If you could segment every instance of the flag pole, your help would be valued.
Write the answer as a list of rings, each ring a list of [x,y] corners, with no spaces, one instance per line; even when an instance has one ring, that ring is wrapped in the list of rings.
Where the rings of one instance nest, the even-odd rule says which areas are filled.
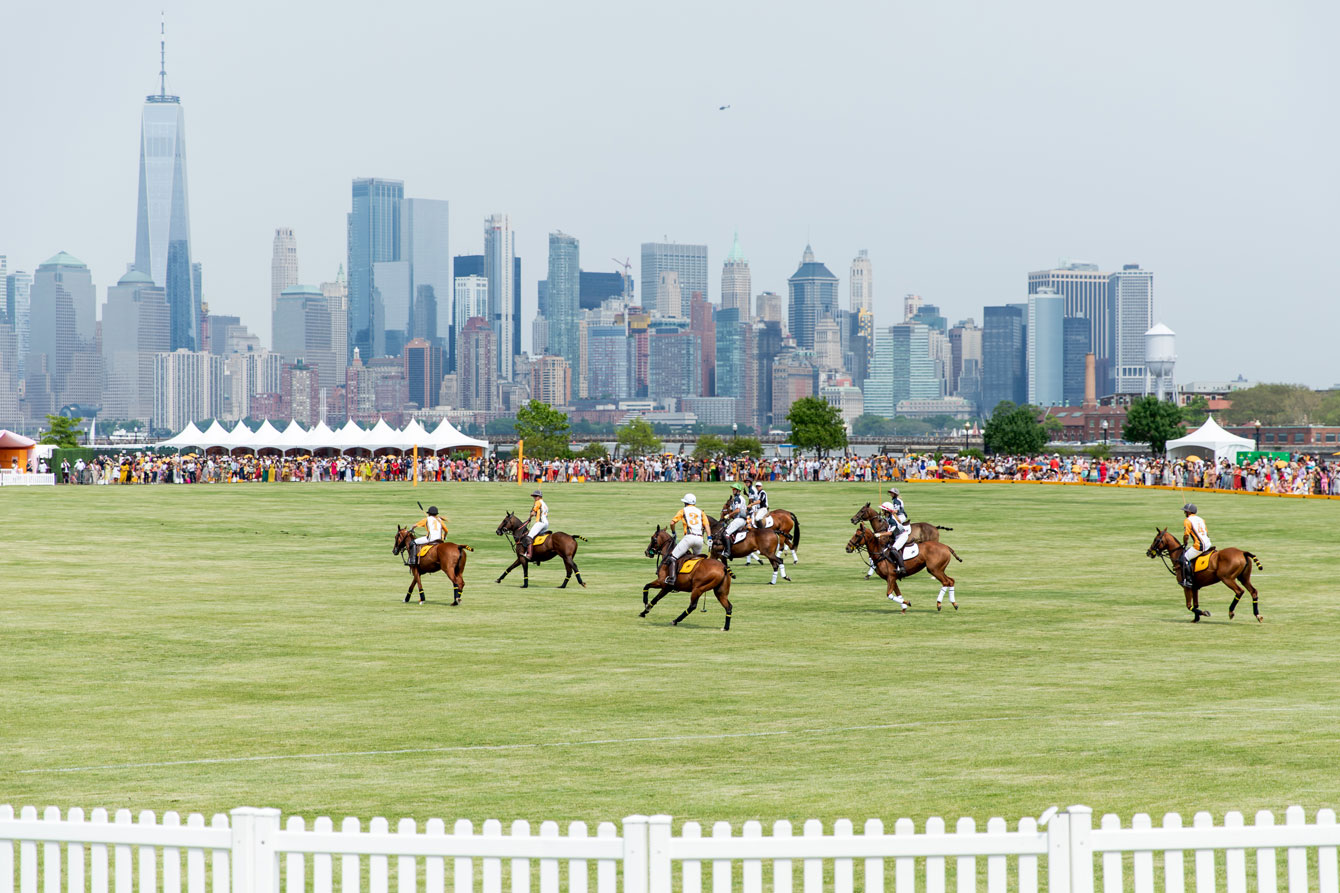
[[[517,445],[517,482],[519,486],[524,485],[524,472],[523,468],[524,458],[524,439],[519,439]]]
[[[413,482],[412,486],[417,487],[419,480],[418,448],[416,443],[413,447]]]

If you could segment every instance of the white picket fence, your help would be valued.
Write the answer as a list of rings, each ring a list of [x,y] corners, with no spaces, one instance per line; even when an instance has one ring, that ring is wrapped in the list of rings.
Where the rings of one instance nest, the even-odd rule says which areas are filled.
[[[1234,811],[1216,826],[1208,813],[1197,813],[1189,826],[1170,812],[1158,827],[1142,813],[1124,828],[1115,815],[1105,815],[1095,829],[1089,808],[1078,806],[1037,819],[1024,818],[1011,830],[1003,819],[993,817],[981,831],[972,818],[960,819],[951,832],[940,818],[930,818],[919,832],[910,819],[898,819],[890,835],[880,820],[868,820],[858,835],[850,821],[838,820],[828,833],[817,819],[804,822],[799,833],[783,820],[766,835],[760,822],[745,822],[738,837],[729,823],[718,822],[707,837],[698,823],[686,822],[676,836],[669,815],[627,817],[620,827],[602,822],[592,836],[586,824],[543,822],[535,835],[526,821],[513,822],[505,835],[501,822],[456,822],[449,834],[443,821],[402,819],[393,832],[386,819],[345,819],[337,829],[329,818],[280,820],[279,810],[243,808],[212,817],[143,813],[70,810],[24,808],[17,818],[10,806],[0,806],[0,893],[58,893],[64,891],[294,893],[439,891],[501,893],[572,891],[576,893],[701,893],[707,873],[712,893],[827,890],[908,893],[987,892],[1070,893],[1101,893],[1185,893],[1189,881],[1195,893],[1340,892],[1336,874],[1340,831],[1334,809],[1319,810],[1310,824],[1301,807],[1290,807],[1281,825],[1269,811],[1258,812],[1250,826]]]

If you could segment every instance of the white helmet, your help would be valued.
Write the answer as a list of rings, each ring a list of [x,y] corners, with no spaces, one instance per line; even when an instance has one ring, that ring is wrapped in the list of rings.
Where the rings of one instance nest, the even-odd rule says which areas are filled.
[[[696,505],[696,496],[691,493],[687,493],[682,497],[682,502],[687,505]]]
[[[896,508],[890,501],[886,501],[881,504],[880,508],[884,511],[890,513],[896,513]]]
[[[896,497],[901,495],[899,489],[895,487],[892,487],[887,491],[891,494]]]

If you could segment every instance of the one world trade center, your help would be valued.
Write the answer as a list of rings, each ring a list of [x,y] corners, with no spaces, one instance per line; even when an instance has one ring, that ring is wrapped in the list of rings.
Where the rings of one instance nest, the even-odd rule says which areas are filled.
[[[147,96],[142,116],[135,269],[150,276],[156,284],[165,289],[169,309],[170,349],[199,350],[201,309],[193,285],[192,274],[183,111],[179,97],[167,94],[165,87],[165,51],[160,41],[160,93]]]

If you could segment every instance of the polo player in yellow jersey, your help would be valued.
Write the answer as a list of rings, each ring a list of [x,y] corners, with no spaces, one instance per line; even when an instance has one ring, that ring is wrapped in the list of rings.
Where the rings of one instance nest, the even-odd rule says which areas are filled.
[[[1185,515],[1183,544],[1184,548],[1183,561],[1183,586],[1189,589],[1195,588],[1194,558],[1213,550],[1205,521],[1197,514],[1196,504],[1187,503],[1183,508]]]
[[[671,554],[669,571],[666,578],[667,583],[673,585],[677,576],[680,559],[687,553],[700,556],[703,552],[706,529],[706,519],[701,509],[697,508],[695,494],[687,493],[682,498],[683,506],[669,524],[669,531],[674,535],[677,524],[683,523],[685,527],[685,535],[676,545]]]
[[[413,566],[418,566],[420,546],[444,542],[447,532],[447,526],[445,522],[440,516],[436,506],[430,506],[427,510],[424,518],[413,525],[410,529],[424,528],[426,535],[414,538],[414,545],[408,552],[410,557],[409,564]]]
[[[531,494],[534,499],[532,508],[527,520],[529,527],[525,535],[526,553],[526,558],[529,562],[533,557],[533,544],[536,537],[549,529],[548,512],[548,507],[542,497],[542,490],[536,489]]]

